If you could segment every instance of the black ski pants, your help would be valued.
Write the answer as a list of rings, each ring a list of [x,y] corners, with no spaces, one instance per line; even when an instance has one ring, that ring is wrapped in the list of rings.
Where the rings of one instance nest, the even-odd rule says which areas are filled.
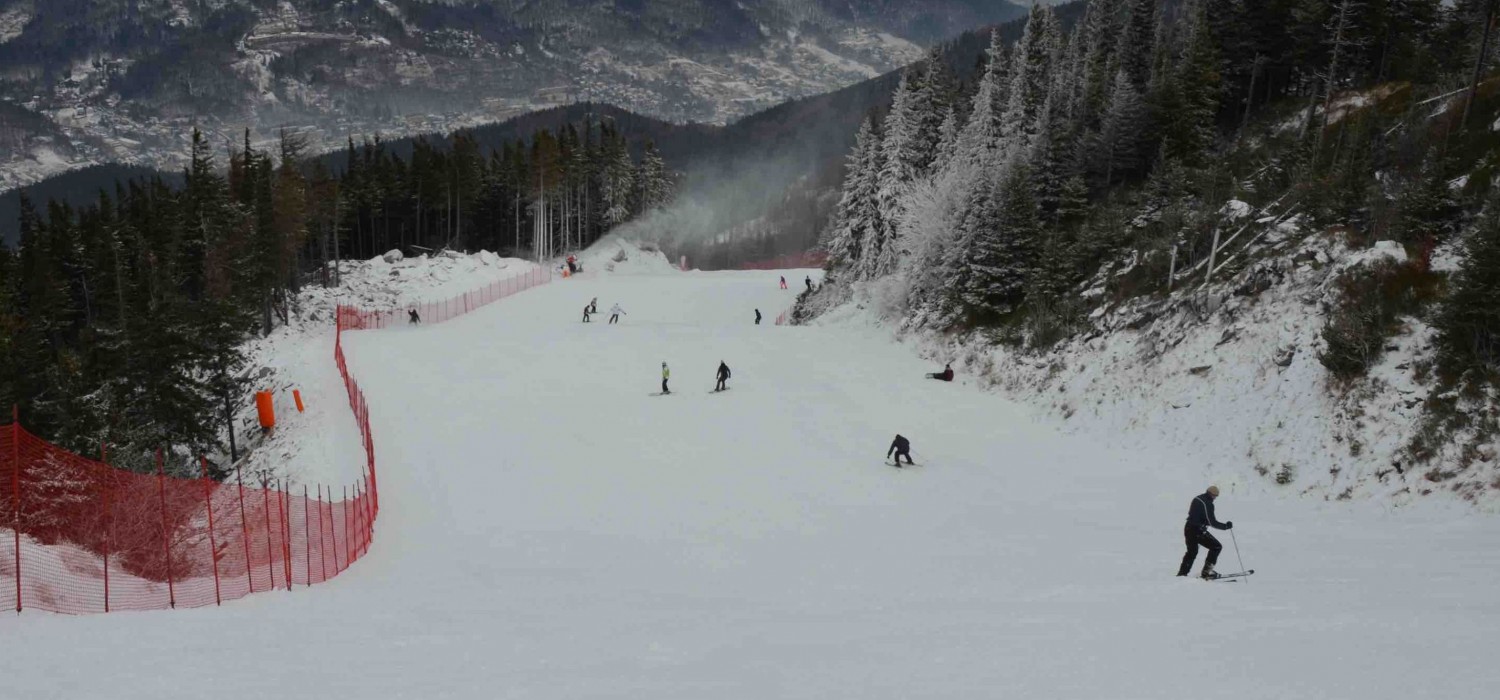
[[[1184,531],[1186,547],[1186,552],[1181,563],[1178,575],[1183,576],[1188,575],[1196,558],[1200,545],[1208,550],[1204,566],[1208,568],[1214,567],[1223,546],[1206,528],[1186,523]]]
[[[612,314],[608,322],[610,324],[616,323],[619,319],[619,314]]]
[[[670,393],[668,387],[668,379],[663,377],[662,384],[662,394]]]
[[[715,391],[721,391],[727,388],[726,385],[726,379],[721,377],[717,381]]]
[[[898,467],[901,463],[901,459],[904,455],[908,464],[910,465],[914,464],[909,451],[899,450],[895,454],[895,463]]]

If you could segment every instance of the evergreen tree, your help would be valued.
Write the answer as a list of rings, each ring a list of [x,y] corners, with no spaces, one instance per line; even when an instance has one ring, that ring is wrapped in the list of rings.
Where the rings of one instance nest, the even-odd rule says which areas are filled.
[[[961,298],[966,317],[972,323],[992,322],[1010,313],[1024,300],[1026,287],[1034,271],[1036,251],[1041,229],[1026,166],[1012,166],[997,189],[977,188],[963,222],[965,256]]]
[[[1473,370],[1492,382],[1500,372],[1500,200],[1492,199],[1487,212],[1467,241],[1465,258],[1451,285],[1451,292],[1436,322],[1438,330],[1436,341],[1440,366],[1447,375],[1456,377]]]
[[[860,267],[864,241],[876,225],[878,214],[876,203],[877,185],[880,168],[879,158],[881,139],[876,130],[874,118],[866,116],[856,137],[854,148],[846,159],[846,173],[841,196],[833,223],[829,228],[823,246],[829,254],[828,264],[831,270],[856,269]]]
[[[971,164],[987,161],[990,155],[998,149],[1004,129],[1005,108],[1008,103],[1011,79],[1006,50],[997,31],[992,31],[990,46],[987,52],[989,59],[973,99],[969,118],[960,132],[957,148],[957,156]]]

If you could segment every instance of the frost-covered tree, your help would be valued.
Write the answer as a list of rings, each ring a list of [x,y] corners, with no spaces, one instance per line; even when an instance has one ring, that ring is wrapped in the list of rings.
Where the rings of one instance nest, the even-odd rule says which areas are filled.
[[[823,246],[829,254],[829,265],[832,270],[854,270],[858,274],[865,240],[876,226],[879,214],[876,205],[876,190],[880,168],[881,140],[873,118],[866,116],[856,137],[854,148],[846,159],[846,172],[841,196],[835,216],[826,236]]]
[[[978,88],[973,99],[969,117],[960,132],[957,151],[958,157],[970,163],[987,160],[987,155],[998,148],[1004,128],[1004,119],[1011,81],[1007,51],[996,30],[991,36],[991,43],[987,53],[989,59],[985,70],[978,82]]]
[[[1014,140],[1016,147],[1023,150],[1028,148],[1036,132],[1043,106],[1053,85],[1053,64],[1059,57],[1062,46],[1060,31],[1055,16],[1048,5],[1034,4],[1022,37],[1016,48],[1011,85],[1003,121],[1007,136]]]
[[[1123,67],[1117,74],[1109,100],[1109,106],[1100,130],[1091,143],[1091,161],[1095,172],[1103,176],[1103,182],[1107,185],[1113,182],[1117,175],[1133,172],[1141,166],[1144,159],[1142,151],[1149,125],[1148,109],[1143,95],[1137,90]]]
[[[1500,199],[1492,199],[1487,212],[1467,241],[1465,258],[1452,283],[1452,291],[1436,323],[1438,328],[1437,345],[1440,362],[1446,373],[1457,376],[1471,370],[1494,377],[1500,370]]]
[[[992,321],[1009,313],[1024,299],[1026,286],[1035,264],[1035,253],[1041,229],[1029,180],[1029,171],[1024,165],[1011,166],[998,188],[976,188],[962,223],[965,244],[962,264],[960,298],[964,316],[971,322]]]

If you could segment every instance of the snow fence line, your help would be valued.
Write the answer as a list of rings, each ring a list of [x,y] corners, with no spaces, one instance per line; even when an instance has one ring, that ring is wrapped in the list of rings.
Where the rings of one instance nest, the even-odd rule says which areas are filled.
[[[102,450],[98,461],[74,454],[26,432],[14,411],[12,423],[0,425],[0,525],[0,606],[12,600],[18,613],[26,607],[67,614],[209,606],[260,592],[322,583],[338,575],[369,551],[380,506],[368,402],[351,373],[341,344],[344,330],[386,328],[416,308],[425,324],[445,321],[510,295],[551,281],[549,271],[541,268],[443,301],[395,309],[370,310],[339,306],[333,355],[359,428],[366,457],[365,474],[359,482],[336,491],[323,486],[297,494],[280,482],[247,487],[236,469],[233,482],[210,479],[208,461],[200,455],[185,467],[197,478],[166,477],[166,457],[158,450],[155,475],[111,468]]]

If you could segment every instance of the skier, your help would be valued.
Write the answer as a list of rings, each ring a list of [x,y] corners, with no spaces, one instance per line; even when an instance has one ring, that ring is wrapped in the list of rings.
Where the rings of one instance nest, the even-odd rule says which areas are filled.
[[[1203,579],[1212,579],[1220,577],[1213,569],[1222,548],[1221,543],[1208,532],[1209,527],[1224,530],[1232,529],[1233,525],[1231,521],[1221,523],[1215,519],[1213,502],[1219,494],[1218,486],[1209,486],[1206,492],[1194,498],[1191,504],[1184,531],[1186,550],[1177,576],[1187,576],[1196,558],[1200,545],[1209,550],[1201,574]]]
[[[761,312],[757,309],[755,309],[755,324],[757,325],[761,324],[762,316]]]
[[[570,274],[574,274],[578,272],[576,256],[571,255],[567,257],[566,261]]]
[[[887,457],[889,458],[894,451],[895,457],[895,466],[900,468],[900,460],[902,456],[905,456],[909,465],[915,465],[910,454],[910,444],[907,438],[897,434],[888,450]]]
[[[591,307],[590,305],[586,305],[583,308],[583,314],[582,323],[590,323]]]
[[[780,289],[785,290],[788,288],[785,276],[784,275],[780,277]]]
[[[414,325],[420,325],[421,321],[418,311],[414,308],[409,310],[409,324]]]
[[[593,297],[589,305],[589,312],[592,314],[597,314],[597,297]]]
[[[951,382],[954,377],[954,372],[951,367],[951,363],[945,365],[945,369],[939,373],[929,373],[925,376],[928,378]]]
[[[670,394],[670,391],[668,387],[668,383],[670,376],[670,371],[666,362],[662,362],[662,395]]]
[[[805,280],[806,285],[808,293],[813,291],[813,284],[811,281],[810,276],[807,276]]]
[[[730,376],[730,370],[722,360],[717,372],[717,382],[714,392],[722,391],[727,389],[726,381]]]
[[[611,316],[608,322],[610,324],[614,324],[618,322],[620,315],[626,313],[617,302],[610,309]]]

